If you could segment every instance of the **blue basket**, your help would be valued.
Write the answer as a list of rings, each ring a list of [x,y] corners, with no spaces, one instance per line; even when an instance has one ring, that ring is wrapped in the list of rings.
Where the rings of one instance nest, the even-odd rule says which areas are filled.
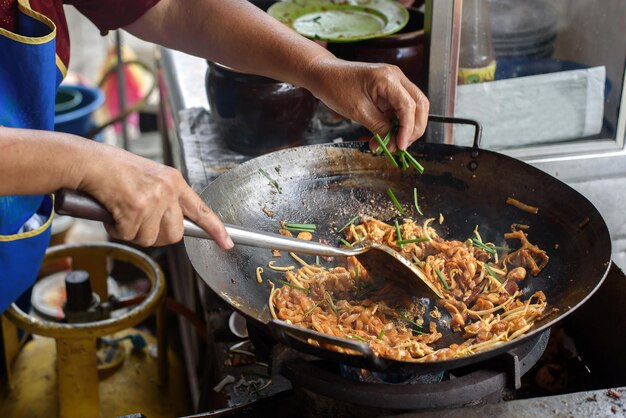
[[[74,93],[79,92],[81,97],[81,101],[71,108],[59,112],[55,112],[55,131],[64,132],[84,136],[95,126],[91,119],[92,114],[104,103],[104,94],[100,89],[87,87],[79,85],[63,85],[59,87],[57,94],[78,96]]]

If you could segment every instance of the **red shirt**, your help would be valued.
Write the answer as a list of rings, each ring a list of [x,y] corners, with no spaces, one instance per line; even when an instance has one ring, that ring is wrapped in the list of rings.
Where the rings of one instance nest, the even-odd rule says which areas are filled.
[[[110,30],[118,29],[134,22],[160,0],[38,0],[29,0],[30,8],[46,16],[56,23],[57,31],[57,54],[66,67],[69,65],[69,50],[70,42],[68,30],[62,3],[71,4],[96,25],[104,36]],[[10,31],[16,32],[17,0],[0,0],[0,27]]]

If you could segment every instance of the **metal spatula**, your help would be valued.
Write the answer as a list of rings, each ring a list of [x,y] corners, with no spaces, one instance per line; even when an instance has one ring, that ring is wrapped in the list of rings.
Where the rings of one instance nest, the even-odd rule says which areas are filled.
[[[422,271],[390,247],[369,241],[363,241],[350,248],[339,248],[316,242],[295,239],[272,233],[254,230],[239,226],[225,224],[226,230],[235,244],[254,247],[287,251],[302,254],[333,257],[344,257],[355,256],[373,278],[391,278],[395,281],[414,284],[426,297],[434,297],[443,298],[441,292],[430,282]],[[59,214],[108,223],[115,223],[112,217],[105,207],[89,196],[81,193],[64,189],[55,193],[55,211]],[[211,236],[192,221],[184,219],[184,236],[212,240]]]

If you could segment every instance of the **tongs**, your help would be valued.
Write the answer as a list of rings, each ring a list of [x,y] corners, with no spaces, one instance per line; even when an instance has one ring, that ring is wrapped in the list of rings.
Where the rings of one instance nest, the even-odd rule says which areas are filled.
[[[441,291],[428,280],[424,272],[393,249],[387,246],[366,240],[362,241],[350,248],[339,248],[317,242],[301,240],[283,236],[279,234],[255,230],[235,225],[225,224],[226,230],[235,244],[260,248],[280,250],[301,254],[329,257],[347,257],[354,256],[364,267],[373,278],[392,278],[395,282],[409,283],[415,286],[417,291],[428,297],[444,298]],[[88,195],[66,189],[62,189],[55,193],[55,213],[113,224],[115,220],[105,207]],[[212,240],[209,234],[189,219],[184,219],[184,236]]]

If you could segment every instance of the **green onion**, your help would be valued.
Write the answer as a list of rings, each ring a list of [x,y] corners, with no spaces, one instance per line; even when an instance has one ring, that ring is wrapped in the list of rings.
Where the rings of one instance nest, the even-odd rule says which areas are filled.
[[[378,339],[381,340],[382,340],[383,336],[384,336],[385,332],[384,328],[382,328],[378,335]]]
[[[354,298],[356,299],[360,299],[366,296],[375,289],[372,288],[374,287],[364,286],[361,290],[361,291],[356,294],[355,294]]]
[[[368,340],[355,334],[348,334],[349,337],[367,343],[368,341]]]
[[[320,257],[318,256],[316,256],[315,261],[316,259],[315,264],[319,266],[320,264]]]
[[[397,242],[403,241],[402,240],[402,238],[400,229],[399,224],[397,220],[397,219],[393,222],[395,222],[395,227],[397,235]],[[402,248],[402,244],[399,244],[401,248]]]
[[[417,330],[413,329],[411,330],[420,334],[424,334],[423,330],[422,332],[422,327],[414,321],[405,316],[406,315],[399,314],[400,319],[401,319],[407,323],[416,327],[420,329]]]
[[[347,228],[359,219],[361,217],[358,215],[356,215],[346,224],[337,232],[341,232]]]
[[[378,143],[381,148],[382,146],[383,151],[385,154],[395,167],[399,167],[398,163],[395,160],[393,156],[389,151],[384,143],[378,134],[377,133],[374,137],[375,139]]]
[[[449,287],[445,280],[443,275],[441,271],[437,268],[435,266],[435,271],[445,288],[447,290],[449,290]]]
[[[428,238],[421,238],[421,237],[419,238],[402,240],[396,241],[401,244],[417,243],[422,242],[427,242],[431,240]]]
[[[404,215],[404,210],[397,199],[393,192],[391,188],[387,188],[387,193],[390,198],[397,209],[400,213],[402,215]]]
[[[478,225],[476,225],[474,231],[473,231],[475,235],[477,240],[481,242],[482,242],[482,237],[481,237],[479,232],[478,229]]]
[[[408,152],[404,151],[404,154],[409,163],[422,175],[424,171],[424,167]]]
[[[307,232],[314,233],[315,231],[314,229],[298,228],[290,227],[286,227],[286,225],[284,229],[294,232]]]
[[[355,268],[355,286],[358,292],[360,289],[360,269],[357,265]]]
[[[316,224],[306,224],[288,223],[284,223],[285,230],[286,229],[302,230],[309,231],[313,232],[316,228]]]
[[[316,302],[310,309],[305,312],[304,317],[306,317],[311,314],[314,309],[319,305],[319,302]]]
[[[351,248],[353,245],[353,244],[349,242],[342,238],[339,238],[339,240],[342,244],[346,245],[346,246]]]
[[[410,330],[415,334],[419,335],[423,335],[426,333],[418,330],[412,329]]]
[[[295,289],[300,290],[308,294],[309,292],[310,294],[310,289],[302,288],[304,287],[297,286],[287,281],[283,281],[285,280],[278,279],[278,283],[279,282],[284,285],[291,287]]]
[[[401,152],[399,153],[400,159],[400,163],[403,171],[409,168],[409,164],[407,163],[405,155],[407,153],[403,152]]]
[[[258,171],[265,177],[267,178],[270,183],[278,192],[278,193],[282,193],[282,189],[276,180],[272,179],[268,173],[264,170],[261,167]]]
[[[417,188],[414,188],[413,192],[414,204],[416,209],[419,214],[419,215],[423,216],[423,214],[420,208],[418,203]]]
[[[492,269],[485,263],[483,263],[483,265],[489,274],[493,277],[500,283],[502,283],[502,282]]]
[[[474,238],[471,239],[472,244],[476,247],[484,250],[491,254],[495,254],[498,252],[492,247],[488,246]]]
[[[338,316],[337,312],[336,307],[332,299],[332,297],[328,291],[325,291],[325,298],[329,304],[330,307],[336,316]]]
[[[252,383],[251,386],[257,397],[257,399],[260,399],[261,397],[261,395],[258,389],[256,384],[254,383]]]
[[[382,141],[385,146],[387,146],[392,136],[392,131],[390,130]],[[379,146],[377,150],[374,153],[374,155],[380,155],[383,151],[383,147]],[[376,133],[375,137],[377,135]]]

